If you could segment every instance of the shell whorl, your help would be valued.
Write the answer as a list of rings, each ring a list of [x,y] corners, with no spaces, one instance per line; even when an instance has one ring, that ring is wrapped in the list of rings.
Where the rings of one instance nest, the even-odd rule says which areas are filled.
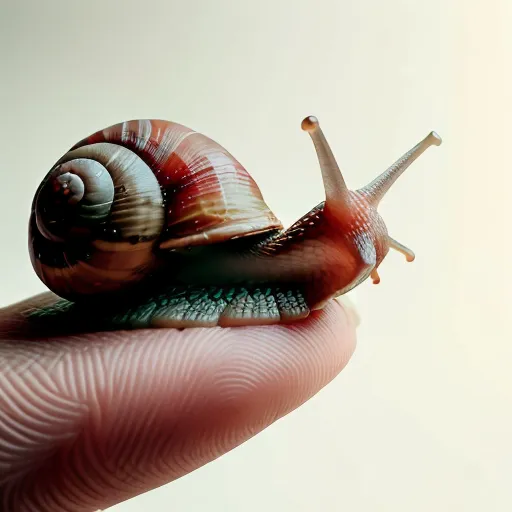
[[[162,192],[154,173],[139,155],[127,148],[111,143],[101,142],[70,150],[57,164],[57,168],[72,168],[78,163],[77,171],[86,165],[81,163],[87,161],[89,188],[82,201],[78,202],[80,218],[92,223],[96,220],[103,221],[108,218],[109,227],[115,231],[116,241],[136,238],[155,239],[160,235],[164,222],[163,199]],[[81,178],[83,174],[75,171],[75,175]]]
[[[33,263],[39,276],[53,291],[64,297],[74,298],[78,295],[87,295],[117,290],[129,283],[137,282],[155,267],[155,260],[153,248],[161,233],[164,222],[164,202],[162,192],[155,175],[144,161],[134,152],[124,147],[109,143],[96,143],[71,150],[59,160],[40,187],[35,197],[31,222],[31,249]]]
[[[114,186],[112,178],[105,167],[95,160],[88,158],[76,158],[55,167],[48,177],[37,197],[36,219],[37,227],[46,238],[61,242],[65,241],[66,235],[74,226],[69,222],[77,220],[83,226],[104,220],[109,214],[114,198]]]

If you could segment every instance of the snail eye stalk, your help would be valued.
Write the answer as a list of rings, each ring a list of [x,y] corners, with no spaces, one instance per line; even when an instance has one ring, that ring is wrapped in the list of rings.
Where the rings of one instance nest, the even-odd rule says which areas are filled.
[[[321,170],[326,198],[326,204],[341,211],[349,208],[350,202],[349,192],[342,174],[330,147],[316,117],[310,116],[303,120],[301,126],[303,130],[309,133],[315,147]]]
[[[431,132],[420,142],[407,152],[380,175],[370,183],[357,192],[365,195],[370,204],[376,208],[382,199],[401,174],[422,154],[431,146],[441,146],[442,140],[436,132]]]

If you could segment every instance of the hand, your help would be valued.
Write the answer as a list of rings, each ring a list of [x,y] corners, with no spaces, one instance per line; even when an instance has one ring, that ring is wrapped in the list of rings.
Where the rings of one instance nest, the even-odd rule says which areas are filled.
[[[147,330],[44,336],[36,332],[23,312],[55,301],[55,295],[45,294],[0,311],[0,509],[6,512],[29,511],[91,511],[108,507],[179,478],[224,454],[247,440],[312,397],[344,368],[354,351],[356,320],[348,308],[335,301],[300,324],[227,329]]]

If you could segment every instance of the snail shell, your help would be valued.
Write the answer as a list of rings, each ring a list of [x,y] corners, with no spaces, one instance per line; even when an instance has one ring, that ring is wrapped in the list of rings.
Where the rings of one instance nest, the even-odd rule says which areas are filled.
[[[282,229],[282,225],[266,204],[259,187],[244,167],[223,147],[209,138],[177,123],[160,120],[134,120],[114,125],[97,132],[76,144],[55,164],[41,184],[34,198],[30,223],[30,254],[36,273],[45,284],[59,296],[73,300],[86,296],[125,289],[154,271],[159,265],[158,252],[221,242],[228,240]]]

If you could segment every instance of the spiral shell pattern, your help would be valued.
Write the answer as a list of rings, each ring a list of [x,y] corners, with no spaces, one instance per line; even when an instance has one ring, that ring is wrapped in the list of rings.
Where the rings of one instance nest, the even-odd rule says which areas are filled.
[[[83,297],[127,289],[153,272],[160,265],[159,251],[215,243],[263,232],[282,229],[282,225],[267,206],[256,183],[242,165],[220,145],[207,137],[179,124],[161,120],[136,120],[117,124],[96,133],[79,142],[55,164],[38,189],[32,207],[29,247],[33,266],[41,280],[59,296],[73,300]],[[169,269],[170,278],[180,270]]]
[[[201,245],[218,242],[271,230],[280,230],[283,226],[266,204],[259,187],[247,171],[227,150],[211,139],[180,124],[159,120],[134,120],[112,126],[96,133],[78,143],[75,148],[100,142],[109,142],[131,149],[144,160],[154,173],[163,191],[165,199],[166,217],[161,248],[174,248]]]

